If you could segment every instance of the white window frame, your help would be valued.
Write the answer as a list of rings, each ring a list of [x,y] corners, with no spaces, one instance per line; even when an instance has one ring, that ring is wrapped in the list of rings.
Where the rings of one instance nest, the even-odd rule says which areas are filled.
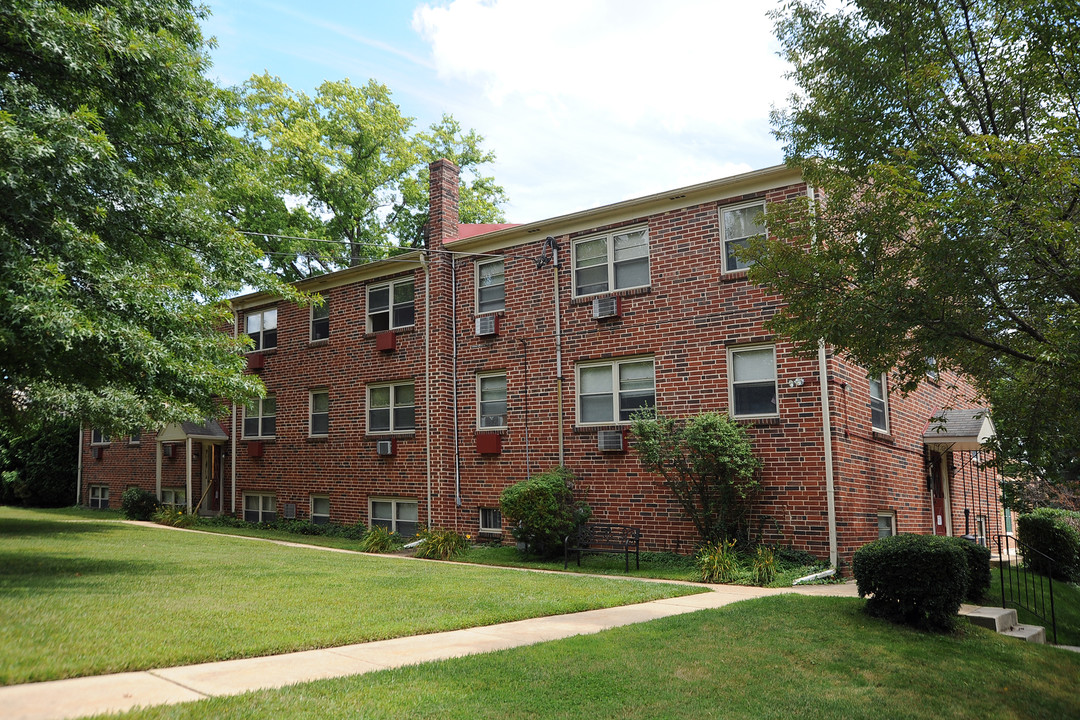
[[[312,494],[309,498],[309,519],[312,524],[329,524],[330,520],[330,497],[326,494]],[[316,513],[315,504],[316,500],[326,500],[326,513]],[[320,518],[318,521],[316,518]]]
[[[91,445],[97,445],[99,446],[111,444],[111,437],[98,428],[91,428]]]
[[[627,228],[622,228],[603,233],[575,239],[571,244],[571,265],[572,269],[571,278],[574,297],[589,297],[603,295],[621,291],[647,287],[651,286],[651,241],[648,226],[636,226]],[[642,284],[621,286],[616,285],[616,261],[614,257],[614,241],[617,236],[627,235],[639,232],[643,233],[645,242],[646,281]],[[582,244],[604,239],[606,250],[606,288],[595,292],[579,293],[578,270],[578,249]]]
[[[322,302],[319,306],[312,304],[310,310],[309,342],[322,342],[329,339],[330,329],[330,320],[329,316],[330,308],[329,299],[325,296],[321,296]],[[325,322],[326,329],[324,337],[316,337],[316,323],[321,324]]]
[[[476,386],[477,429],[482,431],[507,429],[508,401],[507,373],[503,371],[490,371],[477,374]],[[484,418],[489,416],[483,412],[485,401],[489,404],[500,402],[496,400],[483,401],[483,390],[484,380],[502,377],[504,393],[502,400],[503,409],[502,418],[502,423],[496,425],[484,424]]]
[[[367,385],[366,400],[366,409],[365,420],[368,434],[390,434],[413,433],[416,429],[416,412],[415,381],[409,380]],[[373,409],[389,409],[389,429],[372,429],[372,414]],[[385,408],[372,408],[372,391],[389,387],[390,391],[389,405]],[[413,410],[413,426],[399,428],[396,417],[398,409],[402,409],[410,406]],[[406,386],[411,387],[413,391],[413,400],[412,405],[398,404],[397,400],[398,388]]]
[[[88,503],[90,508],[99,509],[109,509],[109,485],[94,484],[88,486],[89,490],[88,495]]]
[[[309,437],[327,437],[329,434],[329,417],[330,413],[329,390],[325,388],[317,388],[309,391],[309,412],[308,416],[309,422]],[[317,395],[326,395],[326,411],[316,413],[315,401]],[[317,415],[326,415],[326,430],[321,432],[315,431],[315,420]]]
[[[877,523],[878,539],[897,535],[896,512],[894,511],[878,511],[877,516]],[[887,520],[889,524],[889,529],[890,531],[888,535],[882,535],[882,520]]]
[[[393,281],[371,285],[366,288],[366,328],[369,333],[390,331],[415,326],[415,294],[416,290],[414,278],[402,278]],[[388,313],[387,327],[379,330],[374,329],[372,318],[371,293],[385,288],[388,293],[388,304],[385,310],[380,309],[375,312],[381,313]],[[413,289],[413,299],[408,303],[395,303],[394,299],[396,287],[410,285]],[[412,308],[412,321],[404,324],[395,324],[395,311],[400,307],[404,307],[409,304]]]
[[[400,534],[399,523],[414,523],[418,532],[420,527],[419,514],[419,504],[417,498],[395,497],[370,496],[368,500],[368,515],[369,527],[375,527],[376,523],[373,513],[375,503],[391,503],[392,507],[390,522],[390,527],[386,528],[391,532]],[[402,520],[399,516],[399,506],[409,504],[416,506],[416,520]],[[415,533],[404,536],[412,537]],[[386,520],[380,517],[380,521]]]
[[[272,493],[248,492],[243,492],[243,514],[245,522],[272,522],[277,519],[276,504],[276,495]],[[259,510],[254,512],[258,513],[258,519],[254,520],[249,520],[248,513],[253,511],[248,509],[248,498],[259,498]],[[267,504],[271,506],[271,510],[266,509]],[[265,519],[268,515],[273,516],[269,519]]]
[[[777,353],[775,344],[760,344],[728,348],[727,356],[728,368],[728,383],[730,416],[734,419],[763,419],[779,417],[779,391]],[[745,352],[761,351],[767,349],[772,350],[773,370],[772,374],[773,394],[776,401],[776,411],[768,413],[738,413],[736,406],[736,390],[738,386],[764,385],[767,379],[736,381],[734,369],[736,355]]]
[[[182,488],[162,488],[161,493],[161,505],[175,508],[182,507],[186,507],[186,489]]]
[[[743,244],[747,240],[760,234],[767,236],[767,227],[763,229],[761,233],[737,237],[727,237],[724,218],[725,213],[756,207],[760,208],[760,213],[764,213],[766,208],[765,199],[751,201],[719,207],[719,224],[721,236],[722,267],[723,273],[727,274],[744,272],[749,268],[749,264],[744,264],[729,253],[729,244]],[[738,264],[735,268],[729,268],[729,258]]]
[[[500,312],[505,310],[505,267],[504,257],[495,258],[477,261],[475,265],[476,270],[475,275],[475,299],[476,315]],[[481,292],[482,288],[481,283],[482,267],[497,264],[502,265],[502,282],[488,286],[488,288],[494,288],[498,287],[502,289],[502,297],[497,301],[498,307],[482,307],[484,301],[481,298]],[[492,300],[488,300],[488,304],[494,304]]]
[[[591,361],[578,363],[575,369],[576,391],[576,412],[577,424],[581,426],[594,426],[627,425],[632,421],[628,419],[620,419],[621,407],[620,399],[623,392],[620,388],[620,368],[624,365],[648,363],[652,365],[653,382],[651,407],[656,408],[656,368],[655,359],[651,356],[635,356],[602,361]],[[582,376],[582,370],[609,367],[611,374],[611,393],[612,411],[611,420],[595,421],[585,421],[582,416],[583,395]],[[608,393],[597,393],[605,395]]]
[[[244,321],[244,332],[252,339],[255,344],[254,348],[250,352],[259,352],[277,348],[278,316],[277,306],[249,312],[245,314]],[[253,334],[250,330],[249,320],[255,317],[259,317],[259,329]],[[272,314],[273,316],[273,328],[266,329],[266,316]],[[266,343],[266,332],[273,331],[273,344]]]
[[[882,433],[888,434],[890,425],[889,421],[888,378],[887,372],[880,375],[880,376],[868,378],[869,386],[869,393],[871,412],[871,426],[873,430]],[[880,411],[884,419],[883,426],[876,425],[874,419],[874,413],[875,403],[880,404]],[[875,396],[874,388],[876,383],[881,396]]]
[[[481,507],[479,510],[479,532],[493,534],[502,534],[502,521],[501,510],[495,506],[495,508]],[[485,525],[485,513],[489,514],[489,519],[495,515],[498,515],[499,523],[497,526],[489,524]]]
[[[258,415],[251,418],[258,417],[258,434],[248,434],[247,421],[249,418],[249,407],[245,406],[243,411],[242,426],[242,437],[245,439],[263,439],[276,437],[276,395],[271,394],[263,398],[256,398],[251,402],[258,405]],[[266,418],[274,418],[274,433],[264,434]],[[273,414],[265,414],[265,404],[268,400],[274,402],[274,410]]]
[[[141,445],[141,429],[140,429],[128,436],[128,440],[127,444],[130,446],[137,446]]]

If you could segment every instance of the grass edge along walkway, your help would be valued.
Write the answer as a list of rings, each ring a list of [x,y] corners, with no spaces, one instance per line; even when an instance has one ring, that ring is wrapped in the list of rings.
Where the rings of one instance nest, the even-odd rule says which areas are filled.
[[[58,720],[95,714],[122,712],[136,707],[179,703],[275,688],[303,682],[347,676],[516,647],[578,635],[593,634],[610,628],[707,609],[714,609],[737,601],[778,594],[782,590],[737,586],[713,587],[711,592],[569,614],[534,618],[498,624],[324,649],[149,670],[0,687],[0,703],[6,718],[25,720]],[[835,592],[849,592],[842,586],[835,586]],[[813,594],[822,594],[821,585]]]

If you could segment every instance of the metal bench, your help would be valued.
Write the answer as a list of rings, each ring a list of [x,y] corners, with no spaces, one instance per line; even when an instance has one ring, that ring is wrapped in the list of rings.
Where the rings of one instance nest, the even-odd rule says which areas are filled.
[[[614,524],[584,524],[578,528],[576,532],[566,537],[564,544],[564,569],[568,568],[569,557],[573,554],[577,554],[577,563],[580,568],[582,553],[624,554],[626,571],[629,572],[629,556],[632,552],[635,557],[636,569],[640,569],[639,547],[640,541],[640,530],[636,527]]]

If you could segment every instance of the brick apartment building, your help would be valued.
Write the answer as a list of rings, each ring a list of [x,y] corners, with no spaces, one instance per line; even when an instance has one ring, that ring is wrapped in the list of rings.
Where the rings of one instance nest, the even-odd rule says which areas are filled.
[[[753,513],[753,531],[765,540],[845,561],[865,542],[895,532],[991,535],[1011,529],[998,501],[997,478],[980,464],[981,443],[993,431],[988,417],[972,405],[962,379],[931,377],[906,398],[890,391],[889,377],[873,377],[824,346],[815,357],[795,357],[791,343],[762,327],[783,301],[749,282],[732,249],[763,230],[754,221],[765,205],[815,192],[791,169],[779,166],[523,225],[471,226],[458,224],[458,169],[446,160],[432,164],[428,248],[301,281],[298,286],[325,299],[321,307],[302,307],[256,293],[234,299],[235,332],[247,332],[255,340],[248,371],[261,375],[269,395],[204,425],[188,424],[111,440],[87,429],[81,459],[81,498],[89,506],[117,506],[123,489],[133,485],[155,491],[163,502],[258,520],[293,517],[314,522],[370,523],[411,535],[419,525],[448,526],[483,537],[510,537],[497,509],[500,493],[509,485],[560,463],[568,467],[597,519],[639,526],[647,549],[690,551],[697,535],[654,475],[644,472],[628,442],[626,423],[633,409],[654,404],[663,415],[683,416],[713,409],[728,412],[748,427],[757,454],[764,460],[763,490]]]

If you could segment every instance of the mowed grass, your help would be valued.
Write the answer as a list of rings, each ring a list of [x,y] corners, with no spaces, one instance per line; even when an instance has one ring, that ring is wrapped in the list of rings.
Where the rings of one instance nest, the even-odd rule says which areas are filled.
[[[697,588],[616,579],[555,575],[282,546],[255,540],[128,525],[115,520],[0,507],[0,685],[294,651],[454,629],[632,603],[697,592]]]
[[[738,603],[715,611],[703,611],[512,650],[181,705],[157,707],[121,715],[127,719],[278,718],[302,719],[367,718],[514,719],[551,718],[767,718],[980,719],[1080,718],[1080,655],[1044,646],[1029,645],[971,626],[951,637],[926,634],[866,617],[860,600],[783,595]]]
[[[1057,643],[1063,645],[1080,646],[1080,585],[1058,580],[1053,582],[1054,606],[1057,628]],[[1013,568],[1006,576],[1006,584],[1011,580],[1015,585],[1011,592],[1013,598],[1019,597],[1024,598],[1030,603],[1034,595],[1038,594],[1040,608],[1045,603],[1048,618],[1050,599],[1046,580],[1021,568]],[[995,567],[992,571],[991,585],[986,597],[982,604],[987,606],[1002,607],[1001,597],[1002,593],[1000,570]],[[1018,619],[1021,624],[1045,626],[1047,642],[1053,642],[1053,631],[1049,619],[1043,620],[1026,610],[1018,609]],[[1009,588],[1006,586],[1006,596],[1010,595]]]

